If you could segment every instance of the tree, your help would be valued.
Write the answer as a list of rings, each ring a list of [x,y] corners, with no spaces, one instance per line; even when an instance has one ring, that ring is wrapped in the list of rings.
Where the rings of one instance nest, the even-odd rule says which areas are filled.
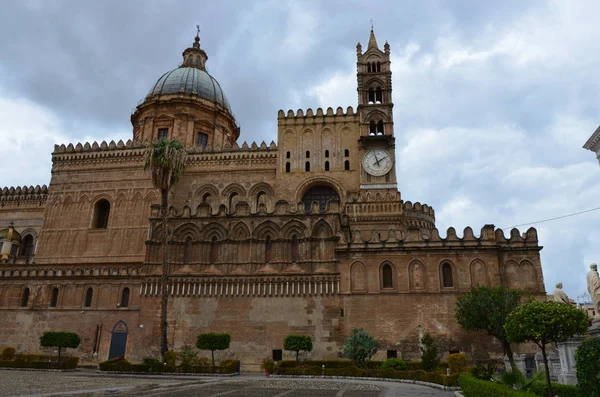
[[[199,335],[197,340],[196,347],[201,350],[211,350],[212,360],[212,366],[215,367],[214,354],[214,350],[225,350],[229,348],[231,340],[231,336],[226,333],[207,333]]]
[[[491,288],[487,287],[473,287],[469,292],[459,297],[455,306],[455,314],[458,324],[465,330],[482,331],[495,338],[501,342],[505,353],[508,357],[512,370],[516,372],[517,368],[514,362],[512,349],[504,327],[507,316],[519,306],[521,301],[522,293],[516,290],[508,290],[502,287]]]
[[[162,250],[163,256],[161,284],[160,331],[161,337],[161,354],[163,362],[166,362],[166,354],[168,350],[167,329],[168,282],[168,248],[169,232],[167,222],[167,218],[169,203],[169,193],[172,187],[176,185],[185,168],[186,158],[186,152],[183,147],[177,140],[163,138],[149,143],[144,153],[145,161],[145,169],[151,169],[153,186],[161,191],[161,204],[160,206],[162,233]]]
[[[585,333],[589,325],[588,317],[586,313],[567,304],[550,301],[543,302],[533,301],[518,308],[507,316],[505,327],[509,341],[520,343],[528,341],[533,342],[541,349],[544,361],[546,375],[547,391],[549,397],[555,396],[552,392],[546,349],[546,344],[562,342],[575,335]]]
[[[361,368],[365,366],[367,361],[377,352],[378,343],[369,333],[362,329],[358,329],[354,328],[351,336],[347,339],[342,347],[344,356],[354,361],[357,366]]]
[[[40,338],[40,345],[44,347],[58,347],[58,361],[60,364],[61,348],[77,348],[80,343],[80,337],[76,333],[66,332],[45,332]]]
[[[284,349],[290,351],[296,351],[296,363],[298,363],[299,357],[299,351],[305,351],[309,352],[313,350],[312,336],[291,334],[284,339]]]
[[[591,397],[600,397],[600,337],[591,337],[582,342],[575,354],[578,385],[583,395]]]
[[[429,333],[425,333],[421,340],[421,347],[420,345],[422,364],[423,370],[428,371],[434,371],[438,367],[440,360],[439,352],[434,339]]]

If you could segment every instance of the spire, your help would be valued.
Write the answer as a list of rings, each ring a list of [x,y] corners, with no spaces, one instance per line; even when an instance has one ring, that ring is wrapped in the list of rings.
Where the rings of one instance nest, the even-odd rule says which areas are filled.
[[[199,25],[196,25],[197,29],[197,33],[194,39],[192,46],[184,50],[183,54],[183,60],[182,67],[192,67],[200,69],[205,71],[205,63],[208,57],[204,50],[200,48],[200,36],[199,38],[200,29]]]
[[[375,36],[373,28],[373,25],[371,28],[369,41],[368,44],[367,49],[376,48],[374,49],[379,49],[378,46]]]

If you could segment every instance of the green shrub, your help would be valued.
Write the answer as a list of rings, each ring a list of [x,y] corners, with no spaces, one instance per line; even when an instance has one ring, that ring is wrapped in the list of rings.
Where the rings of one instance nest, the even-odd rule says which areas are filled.
[[[377,351],[378,343],[369,333],[362,329],[353,329],[352,334],[345,342],[342,348],[344,357],[351,359],[359,368],[364,368],[370,359]]]
[[[188,366],[193,364],[197,357],[198,353],[194,350],[193,346],[188,345],[183,345],[179,354],[181,358],[182,364]]]
[[[277,366],[282,367],[291,368],[303,366],[315,366],[322,367],[323,364],[327,368],[341,368],[354,366],[354,363],[350,360],[345,360],[306,360],[298,363],[294,360],[286,360],[278,361]],[[377,363],[379,368],[381,362],[370,362],[370,364]]]
[[[68,332],[45,332],[40,338],[40,345],[44,347],[58,347],[58,361],[60,361],[61,351],[62,348],[77,348],[80,343],[80,337],[76,333]]]
[[[475,366],[471,370],[471,375],[478,379],[486,380],[490,380],[491,378],[496,372],[498,362],[494,360],[489,360],[485,361],[478,361]]]
[[[464,397],[536,397],[537,395],[531,392],[514,390],[505,385],[479,379],[469,375],[461,374],[459,378],[459,386],[461,387]]]
[[[312,337],[308,335],[303,335],[289,334],[284,340],[284,349],[288,351],[292,351],[296,352],[296,363],[299,359],[299,351],[305,351],[310,352],[313,348]]]
[[[64,358],[58,363],[55,356],[51,356],[52,360],[34,361],[28,361],[21,359],[17,359],[10,361],[0,361],[0,367],[9,368],[21,368],[44,369],[75,369],[79,362],[79,357],[72,357]]]
[[[15,359],[15,355],[16,351],[15,349],[11,347],[6,347],[8,348],[4,348],[1,355],[1,360],[4,361],[11,361]]]
[[[434,371],[438,366],[440,362],[438,351],[434,338],[428,333],[427,333],[422,336],[421,342],[422,346],[420,347],[421,353],[422,364],[423,370],[428,371]]]
[[[173,351],[167,351],[165,354],[165,355],[166,364],[169,366],[176,366],[176,363],[177,353]]]
[[[448,356],[448,365],[452,374],[466,372],[467,363],[467,359],[465,353],[455,353]]]
[[[408,366],[407,365],[403,360],[396,358],[388,358],[390,359],[386,359],[381,365],[380,368],[383,369],[391,368],[400,371],[404,371],[408,370]]]
[[[160,364],[161,362],[161,360],[155,357],[144,357],[143,360],[143,364],[146,365],[151,365]]]
[[[596,337],[592,337],[583,341],[576,352],[576,364],[578,385],[582,393],[587,397],[600,397],[600,338]]]
[[[212,333],[208,333],[199,335],[197,340],[196,347],[201,350],[210,350],[212,358],[212,366],[215,366],[214,353],[215,350],[225,350],[229,348],[231,340],[231,336],[227,333]]]
[[[560,397],[587,397],[587,395],[584,395],[577,386],[560,384],[556,383],[552,383],[552,389],[554,394]],[[539,394],[541,396],[546,397],[546,391],[544,388],[543,393]]]

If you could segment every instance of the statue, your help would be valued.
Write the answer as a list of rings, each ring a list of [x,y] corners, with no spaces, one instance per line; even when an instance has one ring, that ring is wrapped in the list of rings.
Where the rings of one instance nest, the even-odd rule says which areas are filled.
[[[553,292],[553,301],[561,303],[570,304],[567,294],[562,290],[563,284],[559,282],[559,283],[556,284],[556,288]]]
[[[588,291],[592,300],[593,306],[596,314],[594,319],[600,319],[600,278],[599,274],[597,270],[597,264],[590,264],[590,270],[587,275]]]

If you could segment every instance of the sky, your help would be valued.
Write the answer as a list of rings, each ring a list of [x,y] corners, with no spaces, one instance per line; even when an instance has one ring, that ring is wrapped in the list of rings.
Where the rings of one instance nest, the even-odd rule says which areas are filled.
[[[391,47],[398,186],[403,199],[433,205],[441,237],[451,225],[460,237],[465,226],[471,226],[477,235],[485,223],[507,229],[518,224],[523,233],[533,222],[600,207],[600,169],[593,153],[581,148],[600,123],[600,34],[597,28],[599,1],[471,1],[285,0],[105,1],[17,0],[3,2],[0,17],[0,150],[0,186],[49,184],[53,144],[132,138],[130,113],[163,73],[180,65],[182,50],[191,45],[199,23],[202,48],[208,53],[207,69],[222,85],[242,130],[240,141],[276,141],[278,110],[356,106],[356,43],[367,44],[372,21],[379,45],[388,41]],[[589,263],[600,262],[600,210],[534,225],[538,230],[546,289],[550,294],[559,280],[570,297],[579,301],[586,290],[585,277]]]

